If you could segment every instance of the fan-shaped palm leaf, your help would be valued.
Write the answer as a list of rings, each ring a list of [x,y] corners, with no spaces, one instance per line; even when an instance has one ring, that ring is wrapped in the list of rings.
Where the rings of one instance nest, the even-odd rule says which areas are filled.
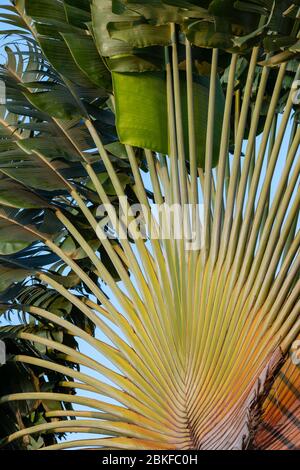
[[[95,351],[91,357],[56,339],[23,328],[15,332],[21,343],[39,345],[58,352],[64,363],[21,352],[12,357],[12,363],[45,369],[69,377],[61,386],[68,390],[77,390],[77,394],[34,391],[7,394],[0,399],[1,404],[36,400],[84,405],[85,411],[56,408],[43,412],[46,422],[11,433],[1,442],[4,447],[27,435],[68,432],[95,434],[95,438],[79,439],[45,445],[45,449],[81,448],[118,449],[192,449],[299,448],[300,438],[298,423],[299,398],[296,392],[299,371],[288,355],[299,334],[299,172],[299,128],[294,89],[289,82],[285,99],[283,95],[284,82],[294,64],[284,60],[273,72],[269,58],[262,63],[262,41],[279,14],[292,15],[286,34],[298,35],[291,2],[285,2],[286,12],[274,2],[237,2],[226,22],[234,20],[234,29],[224,38],[219,31],[220,5],[234,2],[213,2],[204,9],[185,2],[183,24],[181,7],[169,8],[167,19],[161,20],[167,6],[153,7],[151,2],[141,2],[142,13],[137,9],[137,33],[134,19],[122,18],[122,11],[114,13],[123,25],[113,27],[107,38],[109,46],[114,35],[129,56],[129,65],[136,52],[129,49],[128,32],[138,36],[150,17],[153,25],[169,23],[172,13],[170,42],[165,45],[165,78],[168,114],[169,156],[143,148],[155,201],[160,207],[160,216],[157,220],[142,174],[137,150],[126,143],[126,159],[134,179],[133,191],[142,209],[147,236],[142,236],[138,219],[128,206],[122,177],[104,144],[100,133],[80,91],[85,85],[81,81],[78,91],[60,69],[61,86],[67,87],[81,116],[80,124],[89,135],[113,187],[118,203],[112,205],[103,183],[84,151],[76,146],[76,155],[84,167],[99,201],[106,206],[107,218],[100,220],[85,195],[45,151],[31,149],[34,161],[46,163],[47,167],[61,182],[73,205],[51,208],[52,212],[92,265],[96,278],[90,275],[74,255],[38,224],[23,224],[18,218],[18,211],[2,208],[0,223],[30,242],[38,240],[70,269],[59,273],[63,277],[70,271],[78,277],[92,295],[83,297],[45,270],[37,270],[36,277],[82,313],[96,328],[96,336],[44,306],[35,305],[26,299],[12,306],[88,344]],[[213,46],[209,62],[209,86],[204,169],[197,164],[197,153],[193,87],[194,63],[190,40],[200,46]],[[51,18],[42,17],[36,1],[27,0],[28,14],[47,28],[48,37],[60,31],[64,22],[63,3],[51,0]],[[213,169],[214,136],[219,60],[224,60],[223,49],[228,63],[220,65],[223,77],[225,100],[217,168]],[[178,40],[174,21],[191,32],[184,37],[185,79],[187,101],[188,137],[183,130]],[[107,265],[76,224],[75,213],[86,221],[112,264]],[[49,106],[51,89],[46,97],[24,95],[31,105],[52,116],[51,123],[57,125],[56,111]],[[213,20],[217,25],[212,43],[204,43],[201,22],[186,25],[186,17]],[[249,50],[253,39],[255,46],[244,58],[247,62],[244,86],[238,87],[240,48]],[[279,176],[276,170],[286,134],[289,139],[285,162]],[[184,220],[169,216],[168,210],[176,207],[182,210],[189,204]],[[95,23],[98,14],[92,10],[96,40],[108,25]],[[118,236],[118,244],[107,235],[108,220]],[[109,2],[95,1],[91,2],[96,10]],[[68,24],[73,24],[73,9],[69,9]],[[199,204],[203,204],[204,216],[201,222]],[[78,364],[86,369],[77,370],[69,364]],[[99,288],[98,277],[108,286]],[[82,67],[73,55],[73,65]],[[299,69],[291,80],[299,80]],[[35,194],[35,186],[30,184],[31,194]],[[240,9],[246,9],[248,16],[244,17]],[[119,279],[111,273],[112,265]],[[274,405],[274,389],[278,399]],[[90,391],[89,398],[81,391]]]

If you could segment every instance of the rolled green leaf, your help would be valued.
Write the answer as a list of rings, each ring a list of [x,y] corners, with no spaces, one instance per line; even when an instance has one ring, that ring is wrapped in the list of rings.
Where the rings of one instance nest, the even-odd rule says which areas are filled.
[[[168,128],[166,82],[165,74],[161,72],[129,73],[119,73],[113,72],[113,83],[115,96],[117,132],[122,143],[149,149],[164,154],[170,154],[170,146]],[[204,167],[209,90],[209,77],[199,76],[194,79],[194,104],[196,139],[198,154],[198,167]],[[214,142],[213,163],[214,167],[218,161],[219,148],[224,110],[224,96],[218,79],[214,128]],[[187,105],[187,96],[185,74],[181,72],[182,121],[183,125],[186,159],[188,159],[188,128]]]

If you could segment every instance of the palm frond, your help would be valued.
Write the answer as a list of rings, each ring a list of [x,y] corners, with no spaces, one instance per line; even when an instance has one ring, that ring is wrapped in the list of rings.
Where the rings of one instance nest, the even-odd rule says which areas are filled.
[[[116,52],[122,51],[121,63],[128,73],[136,73],[132,65],[147,68],[156,52],[164,69],[170,151],[155,153],[153,148],[137,149],[127,142],[121,147],[125,157],[114,159],[97,124],[90,93],[82,92],[91,86],[81,74],[88,67],[72,51],[73,27],[81,29],[92,40],[85,23],[90,11],[84,1],[82,18],[71,10],[72,2],[26,0],[27,14],[32,17],[31,30],[49,62],[53,63],[58,84],[66,90],[66,99],[57,98],[65,112],[69,98],[80,116],[58,116],[51,88],[41,97],[37,91],[21,94],[31,112],[44,114],[37,124],[50,122],[50,130],[65,139],[64,163],[79,162],[87,174],[78,184],[53,155],[53,148],[44,140],[39,148],[17,144],[22,153],[14,170],[33,160],[47,169],[50,185],[58,179],[63,186],[46,189],[59,191],[58,199],[45,197],[52,216],[64,230],[64,239],[44,229],[40,223],[22,223],[14,200],[0,212],[0,224],[29,243],[38,241],[61,261],[65,269],[53,273],[41,268],[35,271],[36,278],[45,285],[51,299],[54,292],[95,326],[89,331],[65,315],[61,315],[45,300],[34,302],[23,294],[13,307],[32,316],[37,321],[61,330],[71,338],[79,338],[94,351],[89,356],[62,341],[23,328],[15,332],[19,342],[56,351],[62,362],[20,350],[11,359],[11,363],[48,371],[70,378],[59,383],[63,390],[14,392],[0,398],[1,404],[36,400],[60,404],[44,414],[45,422],[11,432],[2,441],[2,446],[10,445],[18,439],[36,434],[77,433],[95,434],[95,438],[44,444],[44,449],[84,448],[143,449],[230,449],[299,447],[297,373],[289,353],[300,332],[299,311],[299,140],[299,115],[293,86],[299,79],[300,68],[294,69],[295,44],[299,26],[289,2],[284,2],[284,10],[274,2],[236,2],[224,20],[234,26],[226,36],[220,34],[220,2],[211,2],[208,9],[192,3],[184,19],[180,3],[153,7],[151,2],[141,2],[133,14],[125,2],[122,11],[113,13],[109,1],[92,1],[93,32],[101,55],[112,70]],[[208,57],[209,83],[204,164],[199,166],[194,101],[195,50],[191,45],[199,47],[203,60]],[[217,167],[213,168],[215,118],[219,71],[225,97]],[[282,47],[290,54],[274,69],[271,55],[262,63],[268,36],[277,33],[272,54]],[[70,127],[76,117],[80,132],[89,140],[93,155],[80,145]],[[186,88],[188,134],[184,134],[181,92],[182,82]],[[128,194],[140,205],[146,236],[142,233],[139,219],[128,204]],[[64,280],[71,274],[79,280],[86,292],[73,289]],[[65,72],[60,58],[67,56],[59,32],[69,42],[69,57]],[[42,36],[57,38],[58,54],[43,42]],[[62,409],[61,403],[83,404],[85,411]],[[130,176],[130,192],[118,165],[121,160]],[[107,216],[98,220],[95,202],[105,205]],[[33,183],[28,180],[31,201],[40,196]],[[149,188],[161,211],[158,219],[149,197]],[[185,218],[172,217],[167,211],[176,205]],[[107,179],[100,178],[94,164],[99,162]],[[107,223],[117,234],[118,242],[108,236]],[[291,19],[276,31],[281,15]],[[25,181],[5,171],[5,175],[25,186]],[[279,403],[273,404],[273,389],[279,390]],[[180,66],[182,53],[185,59],[183,81]],[[141,165],[146,165],[150,178],[146,181]],[[157,30],[162,44],[151,41]],[[165,23],[170,33],[167,44],[165,40]],[[284,34],[291,36],[291,42],[283,43]],[[113,198],[104,186],[108,179]],[[61,205],[62,191],[69,204]],[[283,146],[287,136],[289,143],[286,153]],[[97,240],[102,244],[95,247],[89,240]],[[85,367],[84,371],[74,368],[73,363]],[[142,36],[148,43],[134,43]],[[280,160],[285,151],[285,162],[281,169]],[[96,200],[87,197],[91,188]],[[73,255],[80,248],[84,257]],[[74,154],[69,158],[70,143]]]

